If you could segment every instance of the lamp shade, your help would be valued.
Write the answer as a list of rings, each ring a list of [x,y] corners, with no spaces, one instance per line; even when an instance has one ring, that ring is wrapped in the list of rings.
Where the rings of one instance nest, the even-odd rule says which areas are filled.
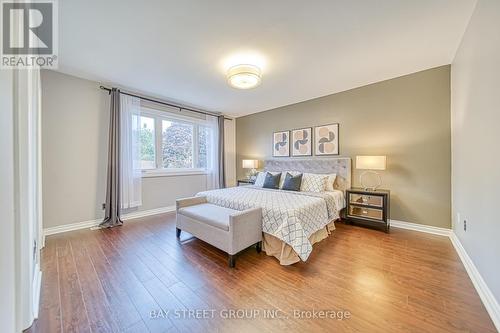
[[[373,170],[385,170],[386,168],[386,156],[356,156],[356,169]]]
[[[242,160],[242,168],[249,169],[254,169],[258,168],[258,160],[244,160],[246,159]]]

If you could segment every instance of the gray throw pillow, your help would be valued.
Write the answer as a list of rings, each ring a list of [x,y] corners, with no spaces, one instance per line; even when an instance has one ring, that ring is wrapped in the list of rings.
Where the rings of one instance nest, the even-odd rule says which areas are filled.
[[[268,172],[266,175],[266,177],[264,183],[263,188],[275,189],[279,189],[279,183],[280,181],[281,173],[274,175]]]
[[[301,184],[302,180],[302,174],[301,174],[294,176],[287,172],[282,188],[283,190],[294,191],[300,191]]]

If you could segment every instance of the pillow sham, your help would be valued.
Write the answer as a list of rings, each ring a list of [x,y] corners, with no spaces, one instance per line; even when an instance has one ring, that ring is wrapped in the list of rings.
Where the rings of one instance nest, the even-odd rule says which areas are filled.
[[[262,171],[257,173],[256,179],[254,183],[254,186],[263,187],[265,180],[266,176],[268,173],[274,175],[281,175],[281,173],[279,172],[274,172]]]
[[[328,177],[328,175],[322,174],[318,174],[304,173],[302,179],[301,187],[300,191],[307,192],[321,192],[325,191],[326,184]]]
[[[287,171],[283,185],[281,188],[282,190],[295,191],[300,191],[302,179],[302,174],[299,174],[295,176],[293,176],[288,172]]]
[[[290,174],[292,176],[296,176],[303,173],[296,171],[283,171],[281,174],[282,176],[280,180],[280,184],[279,187],[282,188],[287,174]]]
[[[279,185],[281,176],[281,173],[277,174],[274,175],[268,172],[266,175],[265,180],[263,186],[263,188],[275,189],[279,189]]]
[[[267,172],[258,172],[254,185],[260,187],[262,187],[264,184],[265,179],[267,174]]]
[[[325,191],[334,191],[334,183],[336,179],[337,175],[335,174],[328,174],[328,178],[326,182]]]

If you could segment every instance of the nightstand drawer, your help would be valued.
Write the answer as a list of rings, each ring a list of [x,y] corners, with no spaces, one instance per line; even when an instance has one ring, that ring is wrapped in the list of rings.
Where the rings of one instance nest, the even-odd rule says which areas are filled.
[[[374,206],[379,207],[383,207],[383,198],[382,196],[372,195],[360,194],[354,193],[350,193],[349,198],[350,203],[351,203]]]
[[[372,219],[377,220],[384,221],[383,210],[376,209],[367,207],[363,207],[350,205],[349,207],[348,216],[364,218]]]
[[[346,191],[347,204],[345,216],[348,223],[360,224],[366,226],[378,228],[384,227],[385,231],[389,233],[390,223],[390,191],[378,189],[376,190],[371,190],[359,188],[351,188]]]

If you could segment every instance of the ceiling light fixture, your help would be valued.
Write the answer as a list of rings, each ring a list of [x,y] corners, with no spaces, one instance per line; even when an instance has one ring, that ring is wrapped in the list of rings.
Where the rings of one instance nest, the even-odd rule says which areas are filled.
[[[253,65],[245,64],[241,64],[239,65],[233,66],[228,70],[227,75],[228,84],[235,88],[240,89],[248,89],[253,88],[257,86],[261,83],[261,71],[259,67]]]

